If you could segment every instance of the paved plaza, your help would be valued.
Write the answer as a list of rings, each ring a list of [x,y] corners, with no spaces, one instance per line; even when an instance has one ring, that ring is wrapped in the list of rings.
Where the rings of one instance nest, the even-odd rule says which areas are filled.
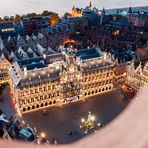
[[[63,107],[53,107],[47,108],[45,109],[49,112],[48,113],[47,115],[43,115],[43,110],[41,110],[34,112],[28,113],[23,115],[24,121],[28,124],[33,128],[35,127],[37,130],[38,135],[42,132],[46,133],[46,138],[51,142],[55,139],[56,139],[58,143],[63,144],[74,142],[85,136],[84,132],[80,129],[80,122],[82,117],[87,117],[89,111],[96,116],[96,119],[98,123],[102,123],[106,126],[107,122],[108,123],[114,118],[127,106],[129,102],[127,101],[123,101],[124,97],[120,91],[120,90],[117,89],[110,92],[103,94],[97,95],[87,99],[87,101],[82,101],[76,102],[62,106]],[[69,130],[73,131],[73,134],[71,135],[68,134]]]
[[[10,90],[9,86],[6,86],[2,92],[0,92],[1,99],[0,104],[0,109],[2,109],[2,110],[5,114],[7,119],[9,119],[12,115],[16,114],[14,107],[14,104],[13,106],[10,94]]]

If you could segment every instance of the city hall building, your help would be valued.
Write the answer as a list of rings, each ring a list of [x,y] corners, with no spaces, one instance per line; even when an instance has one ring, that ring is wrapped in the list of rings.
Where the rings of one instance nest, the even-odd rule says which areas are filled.
[[[70,48],[71,49],[65,49],[62,53],[58,53],[50,55],[32,59],[27,60],[17,61],[13,64],[9,70],[10,75],[12,80],[12,88],[14,92],[14,100],[17,104],[21,112],[24,113],[51,106],[55,105],[59,106],[73,101],[77,101],[88,97],[94,95],[110,91],[115,87],[116,80],[116,76],[117,64],[114,59],[111,58],[111,56],[101,52],[99,49],[95,48],[79,50],[74,49]],[[123,75],[125,71],[123,71],[120,75]]]

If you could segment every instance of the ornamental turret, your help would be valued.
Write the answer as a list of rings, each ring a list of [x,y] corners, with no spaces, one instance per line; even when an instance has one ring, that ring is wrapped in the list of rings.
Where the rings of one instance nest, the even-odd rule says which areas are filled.
[[[76,49],[72,47],[66,51],[63,52],[64,57],[64,61],[62,67],[60,82],[61,88],[61,101],[65,101],[65,102],[69,100],[69,98],[75,99],[79,99],[80,98],[81,90],[82,73],[81,72],[81,61],[80,57],[77,57],[76,54]]]

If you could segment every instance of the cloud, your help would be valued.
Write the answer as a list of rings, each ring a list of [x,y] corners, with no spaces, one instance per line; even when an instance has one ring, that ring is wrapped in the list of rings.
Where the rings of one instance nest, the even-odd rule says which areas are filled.
[[[42,12],[43,10],[47,10],[57,12],[61,14],[62,14],[67,11],[70,11],[73,5],[74,5],[77,7],[83,8],[88,5],[89,5],[90,0],[0,0],[0,16],[9,15],[22,14],[32,12]],[[133,6],[144,6],[142,5],[148,6],[148,0],[92,0],[92,4],[98,8],[102,10],[103,6],[106,8],[126,7]]]

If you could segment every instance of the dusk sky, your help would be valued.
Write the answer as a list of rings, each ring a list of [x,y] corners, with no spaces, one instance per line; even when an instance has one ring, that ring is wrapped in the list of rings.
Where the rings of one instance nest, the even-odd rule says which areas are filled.
[[[0,16],[4,16],[7,15],[9,16],[17,14],[23,14],[33,12],[41,12],[44,10],[53,11],[58,13],[62,16],[64,12],[70,12],[71,9],[73,5],[80,8],[85,8],[90,2],[90,0],[0,0]],[[102,9],[103,5],[106,8],[115,8],[120,7],[139,6],[148,6],[148,0],[92,0],[92,5],[98,8],[98,9]]]

